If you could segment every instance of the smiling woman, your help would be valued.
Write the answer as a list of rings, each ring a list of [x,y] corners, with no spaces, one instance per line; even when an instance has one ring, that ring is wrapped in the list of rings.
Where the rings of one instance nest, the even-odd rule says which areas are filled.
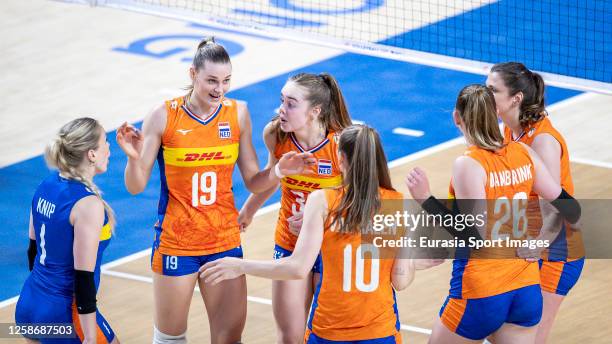
[[[161,190],[151,264],[154,275],[155,316],[154,343],[164,343],[171,340],[177,343],[186,343],[187,318],[198,269],[204,263],[228,256],[243,257],[240,233],[232,186],[232,173],[237,162],[246,186],[253,193],[268,189],[278,182],[278,175],[299,173],[311,164],[310,153],[288,155],[280,159],[277,166],[260,171],[251,138],[251,122],[246,104],[224,97],[230,86],[232,67],[227,51],[212,38],[205,38],[198,45],[189,73],[192,82],[186,95],[166,101],[145,118],[142,133],[132,126],[126,123],[117,130],[117,141],[128,157],[125,173],[125,186],[132,195],[142,192],[146,186],[154,163],[157,158],[161,176]],[[243,276],[215,286],[199,281],[199,286],[209,317],[212,343],[232,343],[240,341],[246,317],[246,281]]]

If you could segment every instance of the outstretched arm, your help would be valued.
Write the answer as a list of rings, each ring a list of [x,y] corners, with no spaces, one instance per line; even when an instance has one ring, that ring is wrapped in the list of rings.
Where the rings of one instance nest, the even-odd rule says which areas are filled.
[[[262,261],[246,260],[235,258],[224,258],[204,265],[200,270],[200,277],[205,279],[206,283],[216,284],[227,279],[232,279],[245,274],[271,279],[280,280],[300,279],[305,278],[313,266],[322,244],[324,228],[324,220],[327,213],[327,204],[323,190],[317,190],[310,195],[306,203],[303,227],[295,248],[291,256],[275,260]]]

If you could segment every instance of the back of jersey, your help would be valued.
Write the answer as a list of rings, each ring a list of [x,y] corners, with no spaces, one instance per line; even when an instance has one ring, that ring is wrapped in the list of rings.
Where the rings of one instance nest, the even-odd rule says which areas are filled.
[[[339,233],[330,227],[330,218],[326,222],[321,250],[322,266],[322,277],[315,294],[308,324],[308,329],[318,336],[330,340],[361,340],[394,336],[398,334],[399,324],[395,295],[391,282],[391,273],[394,259],[380,259],[380,253],[377,247],[371,244],[362,244],[362,233]],[[339,206],[343,189],[327,189],[325,192],[329,210]],[[391,190],[379,189],[381,199],[403,199],[402,194]]]
[[[497,241],[499,245],[483,248],[471,252],[470,259],[456,259],[453,264],[453,276],[451,282],[450,296],[458,298],[480,298],[499,294],[526,286],[539,283],[537,264],[527,262],[523,259],[516,259],[516,247],[507,246],[506,239],[518,240],[527,238],[527,226],[526,211],[528,195],[531,193],[535,174],[535,168],[527,150],[519,143],[511,142],[497,152],[492,152],[471,146],[465,154],[479,163],[486,172],[485,196],[487,201],[487,233],[484,233],[483,239]],[[451,184],[450,196],[454,198],[454,191]]]
[[[37,254],[31,277],[34,283],[44,288],[47,292],[72,298],[74,287],[74,268],[73,251],[74,231],[70,221],[70,214],[74,205],[81,199],[95,194],[82,183],[64,178],[57,173],[52,173],[38,187],[33,197],[31,211],[37,246]],[[99,268],[101,253],[106,244],[101,242],[96,266],[97,274],[96,282],[99,282]],[[107,224],[102,231],[101,240],[106,241],[110,238],[110,229]]]

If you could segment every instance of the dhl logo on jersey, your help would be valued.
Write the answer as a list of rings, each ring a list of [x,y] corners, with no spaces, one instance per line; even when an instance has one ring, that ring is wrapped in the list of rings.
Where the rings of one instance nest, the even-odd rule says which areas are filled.
[[[311,192],[318,189],[336,187],[342,184],[342,177],[339,175],[335,177],[331,178],[323,178],[307,177],[299,175],[293,175],[282,178],[282,184],[290,189],[307,191]]]
[[[213,147],[199,148],[164,148],[163,154],[165,163],[169,165],[183,167],[191,167],[217,165],[223,165],[232,164],[236,162],[238,155],[238,151],[239,143],[229,145]]]

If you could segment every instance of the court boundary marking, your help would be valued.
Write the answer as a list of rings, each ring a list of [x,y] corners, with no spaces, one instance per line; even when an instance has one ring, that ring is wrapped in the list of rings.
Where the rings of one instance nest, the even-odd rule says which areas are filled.
[[[106,275],[114,277],[153,284],[153,278],[146,276],[139,275],[135,274],[109,270],[108,269],[101,272]],[[405,331],[431,335],[432,331],[428,329],[410,325],[404,324],[400,324],[400,329]],[[272,300],[265,298],[247,295],[247,301],[260,304],[268,305],[272,306]],[[199,292],[200,290],[197,284],[194,289],[194,293]]]

